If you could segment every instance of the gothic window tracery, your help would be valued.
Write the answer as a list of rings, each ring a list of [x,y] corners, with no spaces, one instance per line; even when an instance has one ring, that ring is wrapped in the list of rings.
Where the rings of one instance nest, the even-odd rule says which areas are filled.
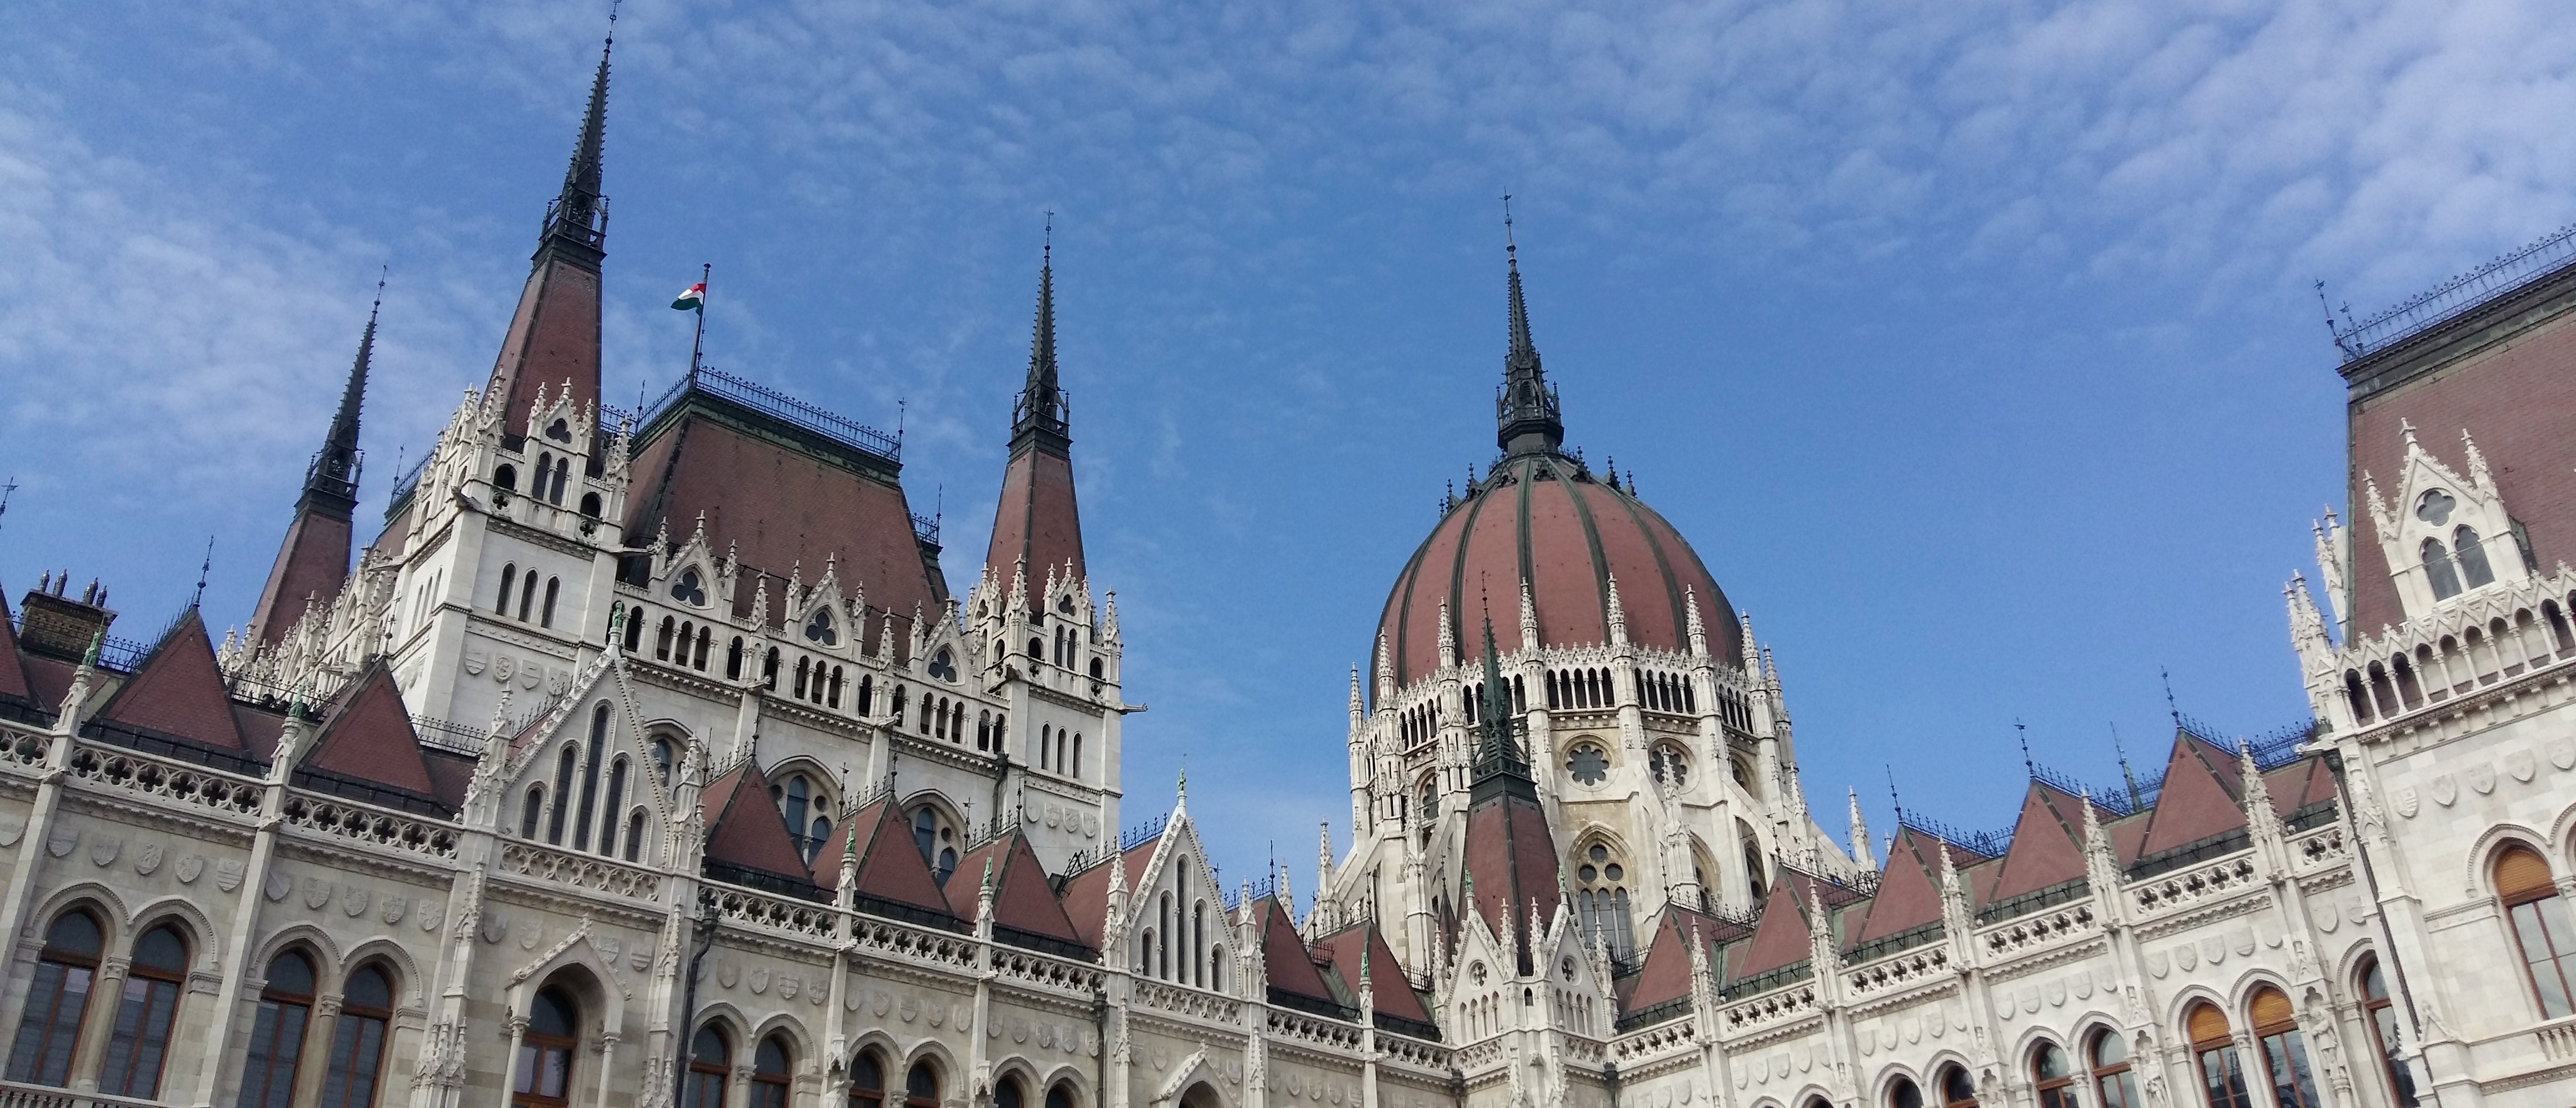
[[[1595,841],[1583,850],[1575,870],[1578,919],[1582,927],[1585,947],[1605,943],[1614,959],[1626,960],[1634,954],[1630,893],[1625,880],[1628,875],[1623,863],[1603,842]]]
[[[2089,1052],[2093,1082],[2103,1108],[2143,1108],[2126,1042],[2117,1030],[2104,1029],[2093,1037]]]
[[[2474,588],[2493,583],[2494,575],[2485,552],[2481,536],[2473,527],[2463,524],[2453,531],[2453,549],[2464,587]]]
[[[700,573],[694,567],[683,571],[670,587],[670,596],[693,607],[706,607],[707,598]]]
[[[76,909],[59,916],[46,932],[7,1069],[8,1080],[57,1087],[67,1084],[73,1050],[83,1028],[85,1013],[98,969],[103,943],[98,920],[85,910]]]
[[[2440,539],[2425,538],[2420,545],[2420,556],[2426,572],[2427,583],[2437,600],[2450,598],[2461,591],[2460,581],[2452,560]]]
[[[1598,743],[1586,739],[1578,741],[1571,749],[1567,763],[1567,771],[1574,780],[1586,786],[1596,786],[1606,779],[1609,764],[1606,752]]]
[[[1688,756],[1678,744],[1664,743],[1656,746],[1650,753],[1650,772],[1657,783],[1679,790],[1688,788]]]

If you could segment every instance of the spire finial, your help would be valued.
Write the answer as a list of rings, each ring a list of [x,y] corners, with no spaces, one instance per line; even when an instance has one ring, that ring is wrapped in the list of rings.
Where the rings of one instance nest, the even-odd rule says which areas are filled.
[[[584,118],[559,196],[549,204],[540,255],[547,249],[566,249],[570,256],[595,267],[604,242],[606,211],[601,191],[606,101],[617,7],[614,3]]]
[[[1498,443],[1507,453],[1554,451],[1562,444],[1563,432],[1556,394],[1548,387],[1531,335],[1523,287],[1517,264],[1517,250],[1509,204],[1509,195],[1504,197],[1507,250],[1507,303],[1508,343],[1503,388],[1497,399]]]
[[[1898,822],[1902,825],[1904,818],[1904,810],[1896,782],[1892,770],[1892,764],[1884,767],[1887,775],[1891,799]]]
[[[207,586],[211,565],[211,556],[215,543],[215,536],[210,534],[200,572],[191,601],[190,608],[195,610],[201,606],[203,594]]]
[[[1047,211],[1043,234],[1040,285],[1034,320],[1029,364],[1023,390],[1014,407],[1013,448],[1015,455],[1023,441],[1032,436],[1061,450],[1067,444],[1068,420],[1058,370],[1052,297],[1052,210]]]
[[[2016,731],[2016,737],[2022,753],[2026,771],[2030,777],[2037,778],[2035,762],[2031,754],[2027,739],[2026,727],[2020,719],[2016,719],[2014,726]]]
[[[2171,682],[2169,668],[2160,667],[2160,674],[2165,698],[2168,704],[2169,715],[2177,729],[2182,728],[2182,720]]]

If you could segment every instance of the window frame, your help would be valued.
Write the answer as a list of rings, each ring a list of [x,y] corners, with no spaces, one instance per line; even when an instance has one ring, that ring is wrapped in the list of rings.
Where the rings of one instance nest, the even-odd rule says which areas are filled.
[[[174,922],[162,920],[140,931],[128,951],[137,953],[154,935],[168,933],[179,945],[178,968],[150,964],[131,952],[124,981],[120,984],[118,1005],[99,1075],[99,1090],[110,1095],[149,1100],[157,1099],[168,1059],[171,1036],[178,1026],[177,1014],[186,994],[186,979],[193,954],[187,933]],[[167,997],[157,1032],[150,1026],[157,1006]],[[126,1028],[128,1006],[141,1005],[130,1031]],[[145,1048],[152,1050],[146,1079]],[[116,1072],[121,1054],[122,1072]]]
[[[278,983],[277,965],[288,958],[296,958],[304,963],[308,989],[314,988],[320,974],[310,953],[291,947],[275,954],[268,960],[266,977],[259,995],[250,1048],[245,1050],[243,1074],[237,1102],[241,1108],[292,1108],[300,1076],[303,1048],[312,1028],[312,1017],[317,998],[314,992],[292,993]],[[291,1040],[277,1032],[284,1027],[288,1008],[301,1010]],[[258,1051],[259,1025],[262,1020],[270,1024],[269,1048],[264,1059]],[[259,1068],[265,1093],[254,1097],[253,1068]],[[285,1082],[282,1090],[274,1080],[280,1057],[284,1056]]]
[[[317,1108],[373,1108],[383,1083],[386,1050],[391,1041],[393,1007],[398,995],[395,975],[382,963],[369,962],[351,971],[343,980],[343,1000],[333,1028],[331,1045],[325,1059],[324,1084],[318,1095]],[[370,972],[384,983],[387,1003],[381,1008],[353,999],[355,992],[349,985]],[[344,1047],[353,1056],[362,1045],[356,1038],[372,1024],[376,1032],[372,1056],[363,1073],[354,1064],[342,1066]],[[351,1079],[342,1087],[340,1100],[335,1104],[330,1098],[332,1082],[345,1074]]]
[[[11,1054],[8,1080],[50,1087],[67,1087],[79,1056],[79,1045],[87,1028],[86,1016],[94,1001],[108,933],[98,914],[80,906],[59,913],[46,928],[46,940],[38,955],[38,980],[47,964],[64,967],[52,990],[52,1004],[30,1063],[33,1073],[18,1073],[18,1049],[25,1043],[39,994],[32,983]],[[69,990],[64,987],[74,970],[84,972],[78,1010],[74,1013],[61,1060],[61,1073],[56,1080],[44,1080],[45,1060],[62,1025],[61,1007]],[[55,944],[56,931],[74,915],[91,927],[94,950],[83,952]]]
[[[572,997],[559,988],[540,989],[531,1000],[530,1025],[521,1033],[518,1055],[511,1062],[514,1073],[510,1086],[511,1108],[568,1108],[577,1085],[577,1066],[579,1057],[581,1008]],[[570,1036],[560,1036],[537,1031],[533,1023],[533,1006],[549,996],[569,1013]],[[549,1053],[560,1053],[564,1056],[562,1096],[551,1096],[537,1090],[519,1088],[523,1077],[529,1085],[540,1085]]]
[[[2569,963],[2576,960],[2576,950],[2558,951],[2549,936],[2548,918],[2554,905],[2562,929],[2571,929],[2567,900],[2557,887],[2554,868],[2548,864],[2547,856],[2523,843],[2514,841],[2497,850],[2488,868],[2514,947],[2513,953],[2524,969],[2527,988],[2543,1019],[2559,1019],[2576,1013],[2576,980],[2569,980]],[[2504,867],[2519,856],[2529,856],[2546,880],[2535,884],[2507,888]],[[2540,965],[2531,959],[2535,931],[2539,946],[2549,954],[2547,964],[2558,982],[2557,1005],[2539,979]],[[2521,910],[2529,907],[2533,927],[2527,927]]]
[[[2387,987],[2386,974],[2377,955],[2365,956],[2355,975],[2355,991],[2361,999],[2362,1019],[2372,1033],[2374,1053],[2379,1059],[2391,1102],[2399,1108],[2418,1108],[2420,1097],[2411,1070],[2404,1059],[2396,1056],[2401,1034],[2392,995]],[[2379,982],[2375,991],[2370,984]]]

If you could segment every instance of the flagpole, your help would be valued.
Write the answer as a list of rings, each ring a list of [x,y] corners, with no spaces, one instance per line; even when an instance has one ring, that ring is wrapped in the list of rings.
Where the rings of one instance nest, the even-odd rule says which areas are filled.
[[[696,322],[689,373],[689,381],[694,384],[699,372],[703,341],[705,313],[705,286],[711,273],[711,263],[702,263],[702,277],[700,285],[700,299],[696,311]]]

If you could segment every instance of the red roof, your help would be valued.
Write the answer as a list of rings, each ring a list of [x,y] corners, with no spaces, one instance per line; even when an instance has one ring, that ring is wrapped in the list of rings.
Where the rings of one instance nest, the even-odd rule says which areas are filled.
[[[1766,897],[1750,943],[1739,965],[1728,975],[1730,980],[1742,980],[1807,960],[1810,955],[1810,933],[1800,883],[1784,870],[1782,879],[1775,882]]]
[[[794,572],[809,586],[823,578],[827,561],[837,558],[837,575],[846,596],[863,588],[871,613],[864,628],[848,628],[872,652],[887,612],[899,622],[898,654],[908,651],[911,617],[917,609],[933,619],[945,598],[944,585],[934,579],[915,537],[905,494],[890,476],[870,473],[750,432],[716,413],[732,410],[722,398],[689,394],[679,417],[656,421],[651,438],[640,445],[634,465],[636,487],[626,533],[641,542],[662,528],[685,537],[703,514],[711,544],[734,547],[747,579],[735,598],[735,616],[748,616],[754,594],[752,574],[769,575],[772,626],[803,614],[790,611],[782,586]]]
[[[810,863],[813,882],[825,888],[837,888],[842,858],[851,850],[850,841],[855,835],[857,861],[856,890],[863,895],[933,912],[952,915],[945,896],[896,809],[889,801],[880,800],[855,812]]]
[[[1550,455],[1519,456],[1472,488],[1415,552],[1391,589],[1380,624],[1399,684],[1409,684],[1438,668],[1439,609],[1445,602],[1455,624],[1461,662],[1482,658],[1481,637],[1472,631],[1480,603],[1489,607],[1506,649],[1517,649],[1518,583],[1529,580],[1542,643],[1553,646],[1608,642],[1608,582],[1616,577],[1631,642],[1647,647],[1687,651],[1687,593],[1695,594],[1712,653],[1730,662],[1740,656],[1739,629],[1729,603],[1692,548],[1668,522],[1633,496],[1581,475],[1570,460]]]
[[[237,751],[247,749],[232,714],[230,699],[199,612],[193,607],[184,612],[143,663],[100,712],[100,718],[140,730],[177,738],[204,746]]]
[[[1908,826],[1901,825],[1887,852],[1878,889],[1846,945],[1853,946],[1891,936],[1943,920],[1943,904],[1938,882],[1939,842]],[[1954,866],[1962,860],[1955,854]]]
[[[0,594],[0,695],[35,700],[35,695],[21,660],[14,623],[4,594]],[[50,711],[59,706],[57,702],[38,705]]]
[[[701,795],[701,809],[711,815],[705,856],[712,860],[797,879],[810,875],[805,861],[788,834],[783,818],[767,795],[768,783],[754,764],[748,762],[710,782]]]
[[[1072,467],[1069,459],[1037,443],[1012,455],[1007,466],[985,564],[1007,582],[1016,565],[1026,564],[1033,594],[1051,570],[1060,573],[1069,561],[1076,578],[1086,575]]]
[[[254,643],[273,646],[304,614],[309,600],[326,606],[339,594],[347,576],[353,528],[350,519],[299,506],[258,600],[247,633]]]
[[[435,796],[437,787],[421,755],[418,739],[391,671],[380,661],[371,665],[331,707],[319,740],[303,761],[305,765],[361,781],[390,786],[423,796]]]
[[[540,385],[547,393],[550,404],[569,389],[576,411],[599,400],[601,274],[596,268],[572,262],[551,251],[542,252],[530,273],[487,386],[487,397],[504,397],[507,407],[503,431],[509,435],[523,435]]]
[[[1711,951],[1711,967],[1719,965],[1713,951],[1721,944],[1746,937],[1749,933],[1740,925],[1680,906],[1668,904],[1651,926],[1647,954],[1621,1000],[1624,1010],[1636,1011],[1688,995],[1691,989],[1690,936],[1695,930],[1701,943]]]
[[[1428,1023],[1432,1020],[1412,989],[1383,935],[1371,920],[1339,930],[1317,943],[1317,949],[1328,954],[1332,971],[1339,977],[1344,991],[1355,1005],[1360,992],[1360,971],[1365,950],[1374,1011],[1405,1019]]]
[[[1059,901],[1086,946],[1099,949],[1102,943],[1110,892],[1109,880],[1116,866],[1104,861],[1080,871],[1066,880]],[[1123,851],[1128,893],[1132,894],[1143,876],[1144,868],[1161,837],[1156,835]]]
[[[1465,842],[1467,872],[1474,880],[1473,907],[1507,945],[1519,946],[1534,902],[1542,919],[1553,918],[1561,903],[1562,883],[1557,852],[1544,814],[1536,803],[1509,795],[1471,808]]]
[[[945,889],[951,913],[970,921],[976,917],[984,872],[988,859],[994,866],[995,924],[1070,943],[1087,945],[1058,900],[1049,877],[1024,834],[1015,829],[998,838],[974,848],[965,855]]]
[[[2188,733],[2179,731],[2158,799],[2148,818],[2148,827],[2138,849],[2138,857],[2150,856],[2247,826],[2239,796],[2240,764],[2234,755]]]
[[[2082,840],[2082,799],[2035,779],[2027,788],[2025,801],[2010,845],[1985,896],[1991,902],[2045,889],[2086,876],[2087,869]]]
[[[1314,963],[1313,957],[1298,934],[1289,912],[1274,896],[1265,896],[1254,904],[1256,920],[1262,936],[1262,952],[1268,987],[1298,995],[1339,1004],[1340,1000],[1324,980]]]

